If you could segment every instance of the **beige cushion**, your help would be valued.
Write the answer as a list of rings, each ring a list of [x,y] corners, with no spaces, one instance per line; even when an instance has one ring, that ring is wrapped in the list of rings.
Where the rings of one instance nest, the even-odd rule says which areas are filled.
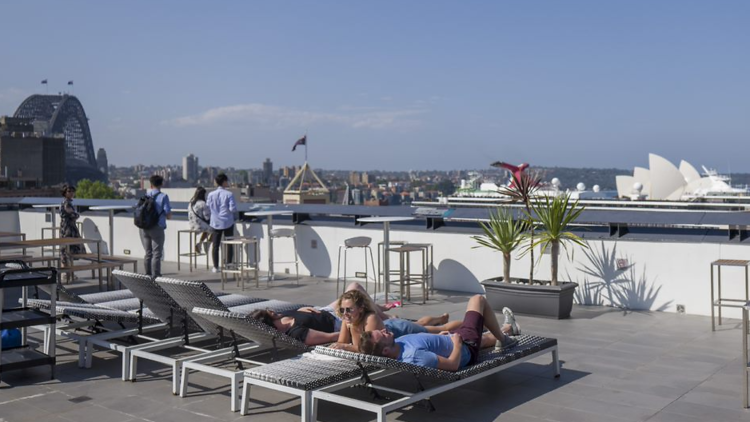
[[[277,228],[271,230],[271,236],[274,237],[294,237],[295,233],[294,229],[288,228]]]
[[[345,246],[350,248],[359,247],[365,247],[369,246],[371,242],[371,238],[369,237],[362,236],[360,237],[355,237],[347,239],[344,242]]]

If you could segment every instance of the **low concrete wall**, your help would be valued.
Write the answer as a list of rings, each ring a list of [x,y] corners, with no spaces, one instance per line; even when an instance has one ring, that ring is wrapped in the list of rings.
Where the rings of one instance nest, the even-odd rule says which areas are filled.
[[[748,259],[747,245],[630,241],[593,241],[588,249],[573,247],[569,256],[561,252],[559,279],[579,282],[577,297],[579,302],[594,304],[611,304],[632,309],[676,311],[676,305],[684,305],[688,314],[710,315],[709,297],[710,263],[718,259]],[[391,239],[434,244],[435,288],[471,292],[483,292],[480,281],[503,273],[501,255],[486,248],[474,248],[476,243],[469,235],[436,231],[406,230],[392,226]],[[304,275],[335,278],[338,248],[347,237],[368,236],[373,239],[373,254],[377,262],[377,243],[382,240],[382,228],[377,225],[359,226],[309,225],[295,225],[300,261],[300,272]],[[115,254],[124,255],[127,249],[131,256],[140,257],[143,253],[137,229],[133,224],[132,214],[114,217]],[[21,229],[31,239],[40,237],[41,228],[50,225],[40,211],[2,212],[2,226],[10,231]],[[744,271],[736,267],[723,270],[723,297],[744,297]],[[265,223],[238,223],[238,230],[242,235],[257,236],[261,239],[261,269],[267,270],[267,233]],[[165,257],[166,261],[177,261],[177,230],[189,228],[186,220],[169,220],[166,234]],[[105,241],[109,239],[108,216],[97,213],[83,213],[82,220],[94,224]],[[290,261],[294,258],[290,239],[280,239],[275,242],[275,261]],[[530,258],[513,259],[511,272],[513,277],[528,277]],[[352,250],[348,264],[348,274],[364,270],[362,250]],[[549,278],[549,255],[543,255],[536,268],[535,277],[542,279]],[[277,264],[276,271],[282,273],[287,269],[294,273],[293,264]],[[740,317],[737,310],[725,309],[725,316]],[[626,267],[618,269],[618,260],[626,260]],[[398,268],[394,254],[392,268]]]

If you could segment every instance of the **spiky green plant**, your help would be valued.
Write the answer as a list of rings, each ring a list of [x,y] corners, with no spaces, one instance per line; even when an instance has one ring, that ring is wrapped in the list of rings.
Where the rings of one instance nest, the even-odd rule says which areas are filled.
[[[526,211],[527,218],[525,227],[528,231],[529,245],[534,244],[534,221],[531,217],[532,198],[534,197],[541,183],[541,175],[537,172],[529,170],[528,172],[522,172],[520,178],[512,173],[512,182],[510,186],[504,186],[498,189],[498,192],[509,197],[512,201],[522,203]],[[533,248],[529,248],[528,252],[530,256],[529,285],[533,284],[535,263]]]
[[[579,206],[578,200],[571,202],[570,193],[551,198],[547,196],[532,203],[532,208],[536,220],[543,229],[531,244],[530,249],[541,245],[541,251],[543,255],[547,248],[551,248],[551,284],[555,287],[558,283],[558,270],[560,245],[568,252],[567,244],[576,244],[585,248],[589,247],[585,241],[573,233],[569,231],[569,227],[581,214],[585,210],[585,206]],[[531,213],[527,217],[532,218]]]
[[[483,247],[490,248],[502,253],[503,257],[503,282],[510,282],[511,253],[524,241],[526,228],[527,226],[525,220],[516,220],[510,210],[502,208],[490,213],[490,222],[480,222],[480,226],[484,232],[484,236],[471,236],[480,244],[474,248]]]

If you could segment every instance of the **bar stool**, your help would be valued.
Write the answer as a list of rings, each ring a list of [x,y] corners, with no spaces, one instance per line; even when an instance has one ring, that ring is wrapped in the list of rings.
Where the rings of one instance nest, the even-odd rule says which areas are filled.
[[[248,238],[244,237],[227,237],[222,239],[221,244],[222,265],[221,268],[221,285],[223,290],[229,274],[231,274],[237,279],[237,287],[241,287],[244,292],[245,289],[245,282],[247,273],[251,275],[250,280],[255,279],[257,289],[259,286],[259,250],[258,239],[255,237]],[[229,248],[233,248],[234,262],[228,264],[227,260]],[[251,263],[250,259],[250,253],[248,249],[251,245],[253,248],[253,259]]]
[[[430,293],[434,293],[434,251],[433,244],[429,243],[408,243],[409,246],[421,248],[425,249],[425,251],[422,255],[424,268],[426,268],[427,286],[428,284]]]
[[[716,320],[715,314],[718,307],[718,325],[722,325],[722,307],[729,307],[742,308],[748,305],[750,298],[750,260],[743,260],[722,259],[711,262],[711,313],[712,331],[715,331]],[[744,268],[744,298],[730,298],[722,296],[722,275],[721,273],[722,267],[737,267]],[[718,275],[717,286],[717,291],[715,295],[714,282],[714,268],[717,268]]]
[[[294,261],[273,261],[273,264],[295,263],[295,270],[296,274],[297,284],[299,284],[299,271],[298,267],[299,259],[298,255],[295,230],[292,228],[275,228],[270,231],[270,237],[274,239],[285,238],[291,238],[293,242],[294,255],[295,257]]]
[[[339,298],[339,284],[341,280],[340,274],[341,262],[341,252],[343,247],[344,253],[344,273],[343,280],[346,287],[347,273],[347,253],[349,249],[360,248],[364,251],[364,258],[365,270],[364,274],[365,284],[365,291],[368,291],[369,274],[367,262],[367,252],[369,251],[371,268],[375,283],[375,293],[377,294],[378,285],[377,270],[374,263],[374,257],[370,245],[372,240],[370,237],[360,236],[361,237],[356,237],[345,239],[344,244],[339,246],[338,250],[337,269],[337,278],[336,297]]]
[[[378,273],[380,280],[385,280],[383,268],[384,258],[385,253],[383,249],[384,249],[384,242],[379,242],[378,245],[377,255]],[[391,246],[391,253],[393,253],[393,246],[402,246],[407,244],[407,241],[397,240],[392,240],[389,242]],[[393,276],[398,276],[400,273],[400,271],[392,266],[389,275],[389,279],[393,281]],[[385,291],[385,289],[382,290]]]
[[[426,266],[426,261],[427,248],[423,247],[406,244],[406,245],[390,249],[390,252],[395,252],[399,254],[399,282],[400,300],[404,304],[404,290],[406,287],[406,296],[408,301],[411,301],[410,289],[411,285],[421,285],[423,292],[423,299],[422,303],[424,304],[428,298],[428,270]],[[413,273],[411,270],[411,253],[418,252],[422,253],[421,260],[421,273]]]

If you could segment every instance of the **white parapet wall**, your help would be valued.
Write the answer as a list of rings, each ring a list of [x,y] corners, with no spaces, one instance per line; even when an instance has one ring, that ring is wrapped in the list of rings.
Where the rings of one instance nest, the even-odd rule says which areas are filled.
[[[734,244],[594,240],[588,249],[574,247],[568,255],[563,251],[560,258],[559,279],[579,282],[576,295],[580,303],[611,305],[632,310],[656,310],[675,312],[680,304],[688,314],[710,315],[710,263],[718,259],[748,259],[748,245]],[[419,243],[431,243],[434,247],[435,289],[482,293],[483,289],[479,281],[503,274],[501,255],[486,248],[474,248],[477,244],[469,235],[440,231],[404,230],[394,224],[391,229],[391,239]],[[377,244],[382,241],[382,228],[378,225],[341,227],[320,225],[295,225],[301,274],[335,279],[339,246],[349,237],[370,236],[377,266],[378,254]],[[29,239],[40,238],[42,227],[50,227],[42,211],[1,212],[0,231],[24,231]],[[143,252],[137,228],[133,224],[132,215],[125,214],[114,218],[114,254],[141,257]],[[723,284],[722,296],[728,298],[744,298],[744,268],[726,268],[722,270]],[[256,236],[260,239],[261,269],[267,271],[267,234],[265,222],[257,223],[238,223],[238,233],[247,236]],[[185,219],[168,221],[165,249],[165,261],[177,261],[177,231],[189,228]],[[83,213],[81,221],[95,224],[101,238],[107,243],[109,239],[109,219],[104,213]],[[293,261],[292,241],[288,239],[276,239],[274,249],[275,261]],[[350,250],[347,271],[349,275],[364,271],[363,250]],[[530,258],[513,256],[511,273],[513,277],[528,277]],[[536,265],[535,278],[549,279],[549,255],[545,254]],[[294,264],[276,264],[276,273],[294,272]],[[738,309],[724,309],[724,316],[739,318]],[[398,256],[393,254],[391,268],[398,268]],[[413,259],[412,268],[417,269],[417,259]],[[205,268],[202,257],[199,268]],[[188,250],[185,237],[183,250]]]

